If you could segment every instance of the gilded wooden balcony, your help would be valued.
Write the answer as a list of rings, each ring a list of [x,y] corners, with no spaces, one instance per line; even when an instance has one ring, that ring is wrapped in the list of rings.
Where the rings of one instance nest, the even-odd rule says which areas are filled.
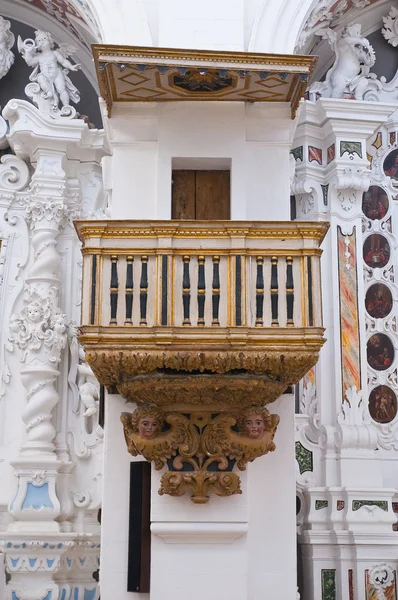
[[[289,385],[296,383],[316,362],[323,342],[320,279],[320,245],[328,227],[326,223],[295,223],[168,221],[81,221],[75,225],[82,243],[84,277],[81,337],[87,359],[100,382],[138,405],[134,412],[122,413],[121,418],[128,451],[134,455],[141,454],[158,469],[169,468],[162,476],[159,493],[177,496],[189,493],[194,503],[207,503],[210,491],[222,497],[240,493],[240,479],[234,467],[244,471],[247,463],[275,449],[273,440],[279,421],[279,415],[269,413],[265,406],[281,395]]]
[[[173,406],[196,403],[202,405],[223,404],[233,406],[250,403],[262,406],[276,399],[288,386],[297,382],[316,362],[323,342],[320,278],[320,245],[328,227],[326,223],[308,222],[82,221],[75,224],[83,245],[84,275],[81,339],[89,362],[100,382],[109,388],[116,388],[127,400]]]

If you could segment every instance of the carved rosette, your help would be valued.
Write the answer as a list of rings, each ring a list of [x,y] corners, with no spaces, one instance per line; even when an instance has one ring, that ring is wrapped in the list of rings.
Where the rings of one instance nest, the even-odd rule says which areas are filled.
[[[210,491],[219,496],[228,496],[241,493],[239,475],[233,471],[235,466],[240,470],[245,470],[247,463],[276,449],[273,440],[279,421],[279,416],[270,414],[266,408],[247,406],[239,410],[217,413],[199,410],[184,414],[172,411],[164,411],[154,405],[142,405],[132,413],[124,413],[121,415],[128,452],[134,456],[141,455],[159,470],[167,465],[168,471],[161,477],[160,495],[180,496],[190,492],[192,502],[202,504],[208,502]]]

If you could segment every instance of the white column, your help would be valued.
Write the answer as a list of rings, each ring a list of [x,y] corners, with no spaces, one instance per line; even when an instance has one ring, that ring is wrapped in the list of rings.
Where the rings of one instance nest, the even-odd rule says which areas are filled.
[[[75,484],[71,485],[70,474],[74,467],[67,448],[68,408],[68,376],[66,347],[71,320],[70,305],[61,301],[62,259],[66,262],[57,245],[64,227],[69,229],[68,260],[72,253],[72,247],[78,248],[77,237],[71,237],[72,218],[77,218],[82,205],[93,192],[95,181],[90,182],[91,192],[83,194],[83,174],[80,183],[76,175],[79,170],[75,163],[98,162],[103,151],[103,135],[80,120],[54,119],[41,113],[27,101],[15,100],[8,104],[3,113],[10,123],[10,143],[17,155],[30,162],[34,171],[29,189],[20,192],[9,212],[11,225],[23,216],[29,228],[29,259],[21,264],[19,275],[23,282],[23,294],[16,300],[9,326],[9,350],[13,350],[11,374],[12,382],[19,377],[27,393],[21,415],[24,427],[24,438],[18,455],[11,460],[17,479],[16,489],[10,498],[9,511],[13,518],[0,541],[0,550],[5,553],[6,566],[12,577],[6,588],[6,600],[52,600],[73,594],[77,598],[97,598],[97,584],[91,575],[98,569],[99,536],[85,533],[81,536],[71,524]],[[61,424],[62,434],[56,447],[57,413],[65,416]],[[64,313],[65,303],[68,307],[68,318]],[[13,392],[6,387],[5,395]]]

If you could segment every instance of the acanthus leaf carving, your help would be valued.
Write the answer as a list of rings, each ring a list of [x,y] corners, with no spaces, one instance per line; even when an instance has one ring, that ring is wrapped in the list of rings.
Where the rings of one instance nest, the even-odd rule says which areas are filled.
[[[245,470],[247,463],[275,449],[273,440],[279,421],[279,416],[270,414],[266,408],[247,406],[236,412],[219,413],[196,411],[185,414],[177,412],[165,412],[155,405],[139,406],[133,413],[122,413],[121,417],[128,451],[134,456],[143,455],[146,460],[153,462],[156,469],[160,470],[167,464],[169,470],[162,477],[159,493],[175,496],[191,493],[191,500],[195,503],[206,503],[209,499],[209,490],[222,497],[241,492],[239,476],[233,471],[234,464],[241,470]]]
[[[54,225],[58,229],[64,222],[67,217],[67,208],[62,200],[56,200],[48,199],[43,201],[42,199],[38,200],[32,200],[26,205],[26,219],[29,224],[31,229],[34,229],[38,223],[44,220]]]
[[[395,48],[398,44],[398,10],[396,7],[392,6],[389,13],[386,17],[383,17],[384,26],[381,31],[385,39]]]

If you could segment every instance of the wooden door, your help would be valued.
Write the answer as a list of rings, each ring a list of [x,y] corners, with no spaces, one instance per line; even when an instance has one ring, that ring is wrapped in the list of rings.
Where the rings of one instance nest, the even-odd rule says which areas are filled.
[[[230,171],[175,170],[172,174],[172,219],[191,220],[230,220]]]

